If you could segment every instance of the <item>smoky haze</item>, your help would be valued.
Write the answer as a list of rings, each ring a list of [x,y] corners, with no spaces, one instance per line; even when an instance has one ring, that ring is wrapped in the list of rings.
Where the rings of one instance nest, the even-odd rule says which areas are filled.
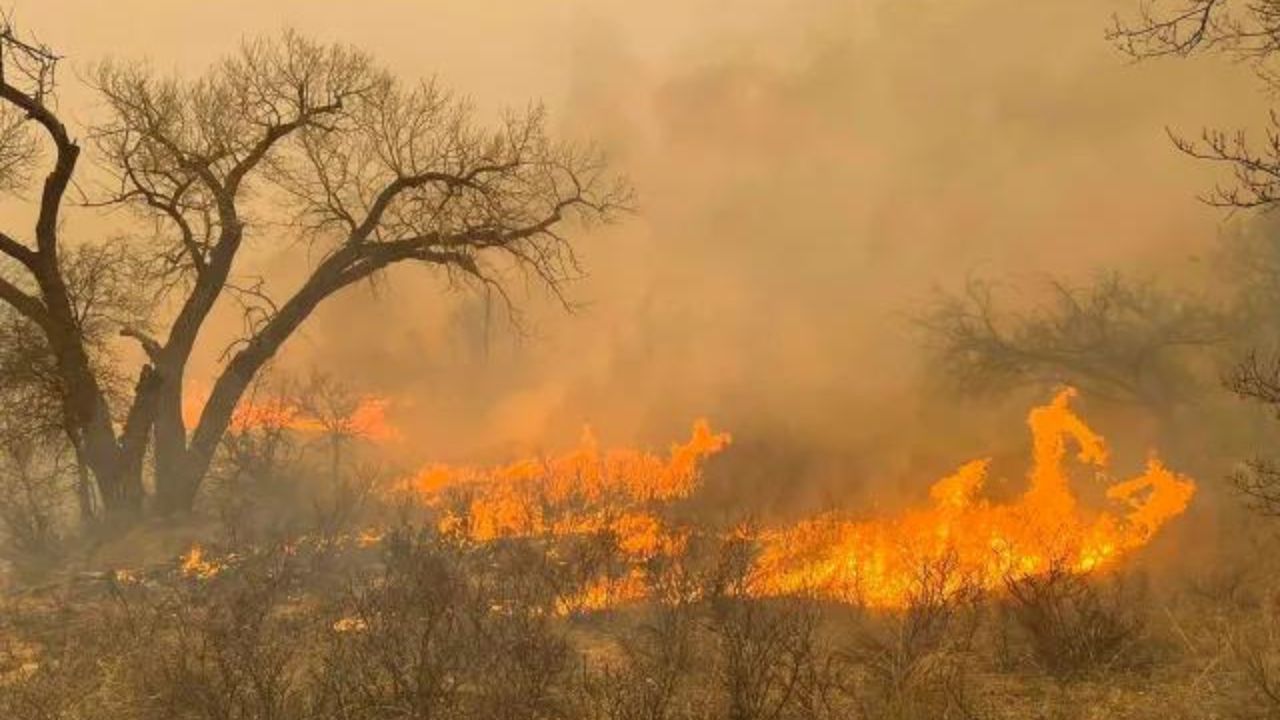
[[[564,135],[597,141],[637,188],[637,212],[617,225],[577,234],[586,277],[567,288],[577,311],[567,314],[538,288],[513,287],[524,314],[517,330],[498,306],[417,270],[397,271],[376,287],[340,296],[286,348],[282,368],[325,367],[362,390],[388,395],[406,439],[397,450],[406,462],[492,458],[571,443],[586,422],[607,442],[665,443],[681,437],[695,416],[736,433],[744,457],[792,463],[833,489],[855,477],[894,478],[949,468],[1006,435],[1022,441],[1022,425],[986,428],[956,422],[945,444],[923,437],[916,340],[906,317],[937,287],[955,288],[968,273],[1082,276],[1101,266],[1178,274],[1214,240],[1221,216],[1191,200],[1215,175],[1173,151],[1163,129],[1247,125],[1265,116],[1264,100],[1246,69],[1215,62],[1129,64],[1102,37],[1111,15],[1132,5],[1114,0],[1039,3],[1011,0],[708,1],[522,0],[216,2],[48,0],[18,4],[17,20],[69,56],[73,69],[104,57],[149,57],[160,68],[196,73],[244,37],[292,27],[320,40],[347,42],[369,51],[404,78],[434,75],[490,112],[541,98]],[[88,93],[67,80],[62,104],[75,119],[95,112]],[[260,272],[288,274],[264,230],[258,230]],[[80,214],[71,221],[75,235],[90,236],[107,222]],[[217,341],[203,352],[206,372],[216,363]]]

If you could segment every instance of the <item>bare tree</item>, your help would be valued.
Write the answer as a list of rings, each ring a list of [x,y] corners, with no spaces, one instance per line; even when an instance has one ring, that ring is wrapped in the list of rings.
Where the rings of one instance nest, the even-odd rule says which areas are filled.
[[[82,431],[65,412],[65,385],[59,373],[47,340],[36,324],[9,306],[0,305],[0,408],[7,423],[19,427],[22,443],[59,456],[70,451],[76,476],[75,490],[83,523],[92,522],[97,516],[97,499],[83,454]],[[62,262],[74,319],[89,354],[90,362],[109,398],[118,399],[126,395],[127,381],[118,370],[110,342],[115,327],[136,327],[145,325],[146,310],[141,300],[146,281],[132,261],[127,247],[118,240],[96,245],[81,245],[67,249]]]
[[[143,504],[142,465],[154,448],[156,507],[161,513],[189,510],[234,411],[255,376],[325,299],[403,262],[436,268],[459,282],[480,283],[508,299],[503,282],[513,271],[538,279],[557,293],[578,269],[566,231],[576,221],[608,220],[628,203],[628,188],[609,175],[598,154],[550,139],[541,107],[505,115],[495,128],[482,128],[469,105],[432,82],[406,85],[379,68],[366,54],[347,47],[319,45],[290,32],[272,39],[252,40],[197,79],[163,77],[144,65],[108,62],[91,75],[109,117],[87,133],[101,169],[110,179],[99,207],[129,209],[153,233],[134,244],[164,291],[151,325],[119,325],[118,332],[137,341],[148,358],[126,398],[114,399],[75,310],[60,222],[82,150],[54,104],[58,58],[50,49],[21,39],[8,27],[0,35],[0,99],[15,136],[32,143],[12,145],[13,160],[0,159],[5,181],[18,184],[43,148],[53,153],[32,233],[0,232],[0,299],[40,330],[50,351],[67,426],[74,428],[109,515],[136,516]],[[231,348],[194,428],[183,421],[183,382],[194,348],[216,303],[224,299],[242,303],[246,332]],[[301,284],[282,293],[247,274],[240,256],[252,242],[286,247],[301,236],[299,263],[314,257]]]
[[[350,443],[367,435],[370,429],[360,426],[358,414],[363,399],[343,382],[321,371],[314,370],[296,392],[296,403],[299,411],[318,426],[319,440],[328,446],[330,479],[336,490],[341,480],[344,451]]]
[[[1273,457],[1259,456],[1245,462],[1241,468],[1230,475],[1229,480],[1253,510],[1270,517],[1280,516],[1280,466]],[[1252,352],[1242,361],[1226,379],[1227,388],[1243,399],[1254,401],[1275,409],[1280,417],[1280,357],[1263,358],[1256,352]]]
[[[1202,383],[1187,350],[1204,350],[1224,341],[1228,333],[1218,312],[1203,303],[1170,295],[1147,283],[1132,281],[1115,274],[1102,276],[1092,285],[1077,288],[1057,281],[1049,283],[1050,300],[1026,313],[1011,312],[998,307],[992,284],[972,279],[962,295],[946,295],[918,319],[935,351],[934,360],[960,391],[982,393],[1028,384],[1071,384],[1092,396],[1137,404],[1160,412],[1195,395]]]
[[[1186,56],[1196,53],[1219,53],[1248,64],[1261,80],[1267,93],[1280,90],[1280,75],[1276,63],[1280,47],[1280,3],[1275,0],[1142,0],[1135,17],[1129,20],[1117,19],[1108,35],[1123,52],[1138,60],[1170,56]],[[1253,139],[1243,130],[1205,129],[1197,141],[1178,135],[1171,135],[1177,148],[1192,157],[1224,164],[1232,170],[1234,182],[1216,187],[1201,198],[1209,204],[1230,209],[1270,208],[1280,199],[1280,117],[1273,110],[1260,140]]]
[[[1110,35],[1123,51],[1137,59],[1215,52],[1247,63],[1262,81],[1264,92],[1280,91],[1280,75],[1275,64],[1280,57],[1280,3],[1275,0],[1145,0],[1132,22],[1117,21]],[[1280,408],[1280,361],[1272,357],[1277,329],[1275,325],[1276,279],[1280,270],[1274,241],[1269,237],[1237,244],[1235,255],[1230,258],[1236,284],[1241,287],[1237,311],[1256,326],[1250,334],[1255,343],[1226,379],[1227,388],[1243,398]],[[1204,130],[1198,142],[1174,135],[1175,146],[1189,156],[1222,164],[1231,170],[1232,182],[1215,187],[1202,198],[1206,203],[1231,210],[1272,210],[1280,200],[1280,115],[1273,109],[1260,138],[1245,131]],[[1280,512],[1280,470],[1274,461],[1262,458],[1253,460],[1231,477],[1235,485],[1258,509],[1270,515]],[[1264,225],[1263,233],[1271,237],[1275,229]]]

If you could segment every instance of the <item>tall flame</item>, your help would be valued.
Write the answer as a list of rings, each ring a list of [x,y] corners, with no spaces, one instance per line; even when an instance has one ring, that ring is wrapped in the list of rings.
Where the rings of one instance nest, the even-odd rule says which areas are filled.
[[[980,497],[990,460],[971,461],[930,488],[931,506],[896,518],[858,522],[830,514],[786,528],[765,531],[760,537],[761,552],[751,575],[751,588],[760,595],[774,595],[809,592],[877,607],[896,607],[906,603],[923,567],[946,562],[951,569],[951,581],[991,589],[1008,579],[1045,573],[1056,567],[1083,573],[1102,567],[1147,544],[1162,525],[1185,510],[1196,490],[1193,480],[1167,470],[1153,454],[1141,475],[1108,486],[1106,496],[1118,509],[1092,511],[1080,507],[1067,474],[1068,445],[1075,444],[1079,462],[1102,473],[1109,462],[1106,444],[1069,407],[1074,390],[1061,391],[1049,404],[1032,410],[1028,419],[1033,439],[1033,461],[1027,490],[1013,503],[998,505]]]

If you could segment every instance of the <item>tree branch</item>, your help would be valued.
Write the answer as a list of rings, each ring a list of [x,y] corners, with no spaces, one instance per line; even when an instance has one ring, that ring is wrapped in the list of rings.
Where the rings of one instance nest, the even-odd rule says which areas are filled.
[[[34,269],[38,258],[36,253],[30,248],[14,239],[7,234],[0,232],[0,252],[14,259],[29,269]]]
[[[124,327],[119,332],[120,336],[130,338],[138,341],[149,358],[154,362],[159,360],[162,350],[160,344],[140,329],[132,327]]]
[[[0,299],[7,303],[25,317],[38,325],[43,329],[47,329],[52,322],[47,310],[40,300],[24,292],[6,280],[0,277]]]

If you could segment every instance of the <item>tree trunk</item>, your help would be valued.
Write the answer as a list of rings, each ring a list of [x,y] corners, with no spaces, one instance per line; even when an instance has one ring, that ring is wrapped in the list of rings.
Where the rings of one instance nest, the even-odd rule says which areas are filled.
[[[203,475],[204,470],[197,466],[188,447],[187,431],[182,413],[182,366],[167,368],[166,376],[169,380],[159,392],[153,432],[155,457],[156,483],[155,509],[158,514],[168,516],[190,512],[199,481],[195,474]]]
[[[197,492],[204,476],[208,472],[209,463],[201,464],[191,452],[184,449],[180,455],[174,457],[162,467],[157,463],[155,513],[162,516],[174,516],[188,514],[192,511]]]
[[[142,516],[143,505],[142,464],[127,462],[123,453],[117,453],[113,459],[105,461],[100,460],[91,465],[102,499],[103,519],[108,526],[118,527],[130,525]]]
[[[156,497],[156,513],[163,515],[190,514],[200,486],[209,470],[215,453],[230,422],[235,409],[261,363],[239,372],[246,363],[242,360],[233,360],[231,366],[218,380],[201,414],[201,418],[189,440],[179,408],[181,395],[165,397],[161,402],[161,411],[155,419]]]
[[[85,459],[82,443],[78,438],[73,436],[69,439],[73,449],[76,474],[76,484],[75,488],[80,520],[82,527],[88,528],[96,521],[98,514],[95,491],[90,470]]]
[[[379,256],[355,268],[349,268],[354,250],[347,248],[330,256],[311,277],[231,359],[216,381],[198,421],[188,437],[180,411],[180,388],[181,366],[175,364],[165,372],[167,382],[178,384],[163,388],[154,421],[157,457],[156,491],[158,512],[165,514],[190,512],[200,486],[208,472],[217,449],[230,425],[235,409],[255,376],[321,302],[335,292],[368,277],[397,259],[393,253]]]

